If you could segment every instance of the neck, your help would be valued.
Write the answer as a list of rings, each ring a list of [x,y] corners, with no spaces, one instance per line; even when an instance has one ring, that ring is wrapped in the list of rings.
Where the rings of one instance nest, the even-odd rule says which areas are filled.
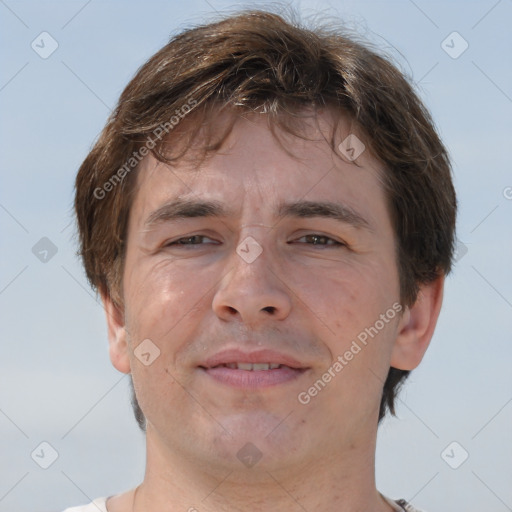
[[[132,512],[141,512],[145,510],[158,510],[164,512],[183,510],[191,512],[232,512],[249,509],[264,512],[318,510],[329,512],[388,512],[392,510],[375,488],[375,439],[352,443],[348,449],[326,453],[308,460],[304,458],[302,463],[269,468],[261,462],[248,469],[241,464],[231,467],[212,461],[197,461],[176,450],[169,450],[149,427],[147,434],[147,461],[145,479],[136,492]]]

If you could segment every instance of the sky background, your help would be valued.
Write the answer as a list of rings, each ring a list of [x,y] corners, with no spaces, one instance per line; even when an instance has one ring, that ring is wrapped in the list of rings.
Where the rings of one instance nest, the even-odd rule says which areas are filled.
[[[132,415],[127,377],[113,369],[108,358],[105,314],[87,283],[78,258],[72,211],[74,176],[127,82],[138,68],[176,32],[210,19],[213,14],[240,7],[271,5],[257,1],[240,4],[218,0],[189,0],[185,2],[77,1],[53,2],[0,0],[0,45],[3,49],[0,70],[0,227],[1,231],[0,300],[0,512],[53,512],[131,488],[142,480],[144,469],[144,439]],[[398,401],[398,417],[385,420],[378,437],[376,476],[379,490],[390,497],[407,499],[429,512],[504,512],[512,510],[512,209],[511,134],[512,104],[512,1],[312,1],[291,2],[305,18],[316,13],[327,19],[337,18],[385,51],[416,84],[452,156],[455,184],[459,200],[458,237],[460,242],[459,261],[446,283],[444,305],[433,340],[421,366],[413,372]]]

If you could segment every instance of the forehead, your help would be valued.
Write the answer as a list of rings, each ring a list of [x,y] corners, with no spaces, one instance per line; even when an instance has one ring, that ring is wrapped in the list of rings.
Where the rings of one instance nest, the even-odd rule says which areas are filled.
[[[349,120],[341,118],[335,132],[335,152],[329,143],[333,128],[332,117],[328,111],[314,116],[307,113],[300,125],[303,138],[286,132],[274,126],[274,131],[270,129],[267,116],[255,114],[236,118],[231,130],[219,148],[206,154],[204,159],[200,158],[202,146],[209,142],[205,133],[194,140],[185,155],[174,165],[170,166],[158,161],[151,154],[139,164],[135,198],[130,212],[138,218],[145,218],[172,198],[198,197],[223,200],[229,203],[230,210],[234,210],[251,201],[258,210],[268,204],[282,204],[284,200],[317,199],[334,201],[343,199],[349,206],[356,207],[363,197],[377,199],[383,203],[382,168],[364,149],[362,138],[354,129]],[[225,116],[209,127],[211,133],[220,132],[233,120]],[[361,153],[355,161],[350,160],[351,154],[345,151],[350,148]]]

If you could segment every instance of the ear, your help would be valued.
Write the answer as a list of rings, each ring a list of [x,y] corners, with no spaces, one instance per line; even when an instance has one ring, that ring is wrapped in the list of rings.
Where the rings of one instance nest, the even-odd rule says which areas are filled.
[[[442,303],[445,276],[441,275],[435,281],[421,286],[415,303],[410,307],[406,307],[399,324],[397,337],[392,351],[391,366],[398,369],[411,370],[417,367],[421,361],[430,343],[439,315]]]
[[[108,328],[109,348],[109,353],[112,364],[117,370],[123,373],[130,373],[129,347],[128,347],[125,323],[124,316],[124,312],[121,307],[116,304],[109,293],[105,291],[101,291],[100,293],[106,316]]]

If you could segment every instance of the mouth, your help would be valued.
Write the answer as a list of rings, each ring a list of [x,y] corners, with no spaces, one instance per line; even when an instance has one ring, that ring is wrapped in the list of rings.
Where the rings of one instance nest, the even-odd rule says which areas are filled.
[[[231,350],[222,352],[211,358],[199,367],[208,377],[221,384],[237,388],[256,389],[278,385],[293,381],[305,373],[309,368],[289,356],[268,350],[245,354],[238,350]]]
[[[264,371],[277,369],[283,367],[287,366],[277,363],[244,363],[238,362],[236,363],[231,363],[221,364],[214,367],[215,368],[224,367],[232,369],[242,370],[249,371]]]

